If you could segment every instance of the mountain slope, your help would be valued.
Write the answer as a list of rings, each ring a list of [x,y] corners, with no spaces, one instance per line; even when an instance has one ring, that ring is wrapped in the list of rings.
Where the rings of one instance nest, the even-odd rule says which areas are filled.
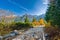
[[[27,16],[30,22],[32,22],[33,18],[33,17],[37,19],[35,20],[40,20],[38,19],[43,18],[44,20],[45,14],[39,15],[41,16],[34,15],[30,15],[24,14],[26,15],[18,16],[16,17],[15,21],[25,22],[24,21],[25,17]]]

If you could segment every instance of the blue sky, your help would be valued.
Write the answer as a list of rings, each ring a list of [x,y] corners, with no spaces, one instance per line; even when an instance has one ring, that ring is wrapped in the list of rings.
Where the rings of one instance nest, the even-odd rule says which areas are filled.
[[[47,4],[49,3],[48,0],[0,0],[0,9],[7,10],[11,11],[15,13],[15,15],[22,15],[28,13],[26,14],[37,15],[45,14],[46,11],[48,6]]]

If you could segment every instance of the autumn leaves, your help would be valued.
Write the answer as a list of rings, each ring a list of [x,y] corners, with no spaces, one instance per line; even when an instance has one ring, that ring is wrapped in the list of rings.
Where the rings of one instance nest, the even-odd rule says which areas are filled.
[[[34,20],[32,23],[33,26],[38,26],[42,25],[45,26],[45,22],[42,18],[38,21]]]

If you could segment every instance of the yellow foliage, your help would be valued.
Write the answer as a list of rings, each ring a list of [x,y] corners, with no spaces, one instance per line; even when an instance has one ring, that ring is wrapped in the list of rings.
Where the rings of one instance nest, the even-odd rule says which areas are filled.
[[[41,18],[39,21],[40,25],[44,25],[45,26],[44,20]]]
[[[51,22],[49,21],[46,25],[46,27],[51,27]]]
[[[45,23],[43,19],[40,19],[39,22],[37,21],[32,22],[33,27],[34,26],[38,26],[42,25],[45,26]]]
[[[39,25],[39,22],[35,21],[36,22],[32,22],[33,26],[35,26]]]

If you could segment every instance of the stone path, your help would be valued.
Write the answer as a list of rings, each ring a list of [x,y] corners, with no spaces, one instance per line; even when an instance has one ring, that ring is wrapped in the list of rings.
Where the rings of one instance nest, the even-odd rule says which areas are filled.
[[[44,33],[44,28],[43,27],[39,27],[37,28],[32,28],[25,32],[21,35],[20,35],[13,39],[11,40],[45,40]]]

